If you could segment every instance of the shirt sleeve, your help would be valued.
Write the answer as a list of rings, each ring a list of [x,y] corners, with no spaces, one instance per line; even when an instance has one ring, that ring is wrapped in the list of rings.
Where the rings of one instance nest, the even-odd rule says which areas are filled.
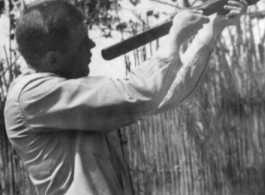
[[[179,70],[170,88],[160,104],[156,110],[149,114],[156,114],[170,110],[174,109],[184,100],[191,94],[196,87],[206,67],[210,58],[212,52],[212,48],[203,43],[199,38],[195,38],[187,50],[184,54],[182,59],[183,65]]]
[[[176,62],[179,62],[178,57],[162,57],[157,55],[132,71],[126,79],[112,79],[104,77],[88,77],[77,79],[73,79],[69,80],[52,75],[43,73],[35,73],[42,75],[36,78],[31,79],[21,92],[19,98],[19,103],[25,119],[28,125],[33,129],[37,131],[45,131],[57,129],[60,130],[109,130],[119,128],[140,118],[157,109],[159,105],[164,98],[172,84],[176,76],[177,68]]]
[[[50,129],[67,130],[71,129],[80,130],[106,130],[106,131],[119,128],[136,120],[144,116],[160,113],[177,107],[194,89],[206,65],[211,52],[209,48],[200,41],[195,39],[185,54],[182,67],[178,55],[166,55],[163,51],[150,59],[140,66],[136,68],[124,79],[113,79],[105,77],[88,77],[69,80],[55,76],[43,76],[28,83],[21,93],[19,101],[25,119],[32,128],[41,131],[46,131]]]

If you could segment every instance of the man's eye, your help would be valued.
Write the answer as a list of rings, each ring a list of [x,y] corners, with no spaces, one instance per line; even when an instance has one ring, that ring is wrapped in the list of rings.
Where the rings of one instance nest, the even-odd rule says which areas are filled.
[[[86,39],[82,42],[81,47],[87,47],[88,40]]]
[[[81,50],[87,47],[86,45],[87,45],[85,41],[84,43],[83,43],[79,46],[79,50]]]

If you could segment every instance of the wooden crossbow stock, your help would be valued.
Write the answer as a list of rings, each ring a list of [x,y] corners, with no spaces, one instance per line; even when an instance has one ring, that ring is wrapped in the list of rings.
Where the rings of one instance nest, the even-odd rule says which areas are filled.
[[[110,60],[115,58],[126,53],[146,44],[159,38],[169,33],[170,28],[172,25],[173,20],[168,21],[150,29],[118,43],[106,48],[102,50],[102,57],[106,60]],[[223,10],[223,6],[227,3],[228,0],[212,0],[210,1],[202,4],[202,5],[190,8],[188,9],[195,9],[202,10],[204,15],[208,16],[221,11]],[[247,0],[249,6],[256,3],[260,0]]]

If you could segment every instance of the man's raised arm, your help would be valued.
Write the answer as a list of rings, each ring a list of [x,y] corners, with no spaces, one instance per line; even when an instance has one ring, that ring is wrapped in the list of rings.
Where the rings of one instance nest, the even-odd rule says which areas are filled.
[[[175,79],[163,101],[161,103],[158,110],[150,114],[160,113],[168,110],[176,108],[180,103],[190,95],[197,85],[208,63],[211,52],[214,45],[217,37],[222,31],[225,27],[237,24],[239,21],[241,15],[246,12],[247,8],[247,2],[244,0],[240,0],[240,2],[232,0],[229,0],[227,5],[223,8],[229,12],[226,15],[218,14],[211,16],[209,24],[205,24],[204,28],[200,30],[184,54],[183,59],[183,66],[179,70]]]

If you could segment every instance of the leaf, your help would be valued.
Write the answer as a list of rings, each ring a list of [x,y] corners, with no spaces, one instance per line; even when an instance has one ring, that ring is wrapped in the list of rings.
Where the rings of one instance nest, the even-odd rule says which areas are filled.
[[[3,12],[5,8],[5,4],[4,0],[0,0],[0,15],[4,13]]]
[[[9,0],[9,11],[12,11],[14,7],[14,5],[12,1],[13,0]]]
[[[135,7],[139,2],[140,4],[140,0],[130,0],[130,1]]]
[[[15,36],[13,32],[11,35],[10,33],[10,39],[13,40],[14,40]]]
[[[159,17],[159,13],[155,13],[157,14],[154,14],[154,16],[157,20]]]
[[[126,22],[122,22],[124,23],[121,23],[116,26],[116,30],[122,30],[126,28],[127,26]]]
[[[153,14],[153,10],[150,10],[146,12],[147,17],[148,16],[152,16]]]

